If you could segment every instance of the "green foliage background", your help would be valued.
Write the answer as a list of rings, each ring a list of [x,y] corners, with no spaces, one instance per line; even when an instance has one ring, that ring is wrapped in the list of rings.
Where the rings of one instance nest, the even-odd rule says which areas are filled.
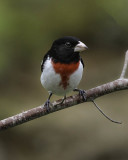
[[[118,78],[120,75],[123,63],[125,51],[128,49],[128,0],[69,0],[9,0],[0,0],[0,118],[2,119],[39,105],[45,102],[48,95],[46,91],[42,87],[40,83],[40,64],[43,57],[55,39],[67,35],[79,37],[90,49],[81,55],[85,63],[84,75],[79,88],[87,89]],[[126,90],[105,96],[96,100],[100,107],[109,115],[114,119],[122,120],[124,123],[120,125],[113,124],[108,121],[98,113],[91,103],[84,104],[67,109],[27,123],[0,133],[0,159],[3,160],[30,160],[40,159],[51,160],[57,159],[66,160],[95,160],[123,160],[128,159],[128,117],[128,111],[127,107],[128,101],[127,97],[128,93]],[[61,97],[53,96],[52,101]]]

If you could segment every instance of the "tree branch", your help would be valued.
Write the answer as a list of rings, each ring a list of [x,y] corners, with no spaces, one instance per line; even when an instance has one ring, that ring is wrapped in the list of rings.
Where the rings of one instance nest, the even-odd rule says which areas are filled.
[[[19,125],[31,120],[35,119],[36,118],[40,118],[38,117],[44,116],[53,112],[55,112],[65,108],[71,107],[78,104],[91,101],[101,96],[114,92],[122,90],[128,89],[128,79],[124,78],[125,75],[128,62],[128,51],[127,51],[125,56],[125,60],[124,65],[120,78],[116,80],[91,89],[87,90],[86,93],[87,98],[85,102],[83,99],[83,98],[78,95],[74,95],[66,98],[66,99],[63,104],[58,104],[63,100],[61,99],[56,101],[51,104],[49,112],[47,112],[46,108],[42,105],[37,107],[13,116],[0,121],[0,131],[3,130]]]

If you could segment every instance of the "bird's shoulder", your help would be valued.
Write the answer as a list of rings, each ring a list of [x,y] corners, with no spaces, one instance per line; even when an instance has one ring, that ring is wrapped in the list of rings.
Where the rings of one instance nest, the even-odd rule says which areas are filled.
[[[41,64],[41,72],[43,72],[44,66],[44,65],[46,61],[49,57],[50,56],[48,51],[44,56],[42,61]]]
[[[82,58],[80,56],[80,60],[83,66],[84,69],[84,62]]]

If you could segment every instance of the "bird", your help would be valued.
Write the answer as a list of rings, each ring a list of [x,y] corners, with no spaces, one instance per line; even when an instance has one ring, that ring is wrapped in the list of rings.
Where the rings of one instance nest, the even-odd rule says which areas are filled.
[[[80,55],[81,51],[82,52],[89,48],[82,42],[77,38],[72,36],[65,36],[54,41],[49,51],[45,54],[41,63],[41,75],[40,80],[43,87],[49,92],[49,96],[47,100],[44,105],[44,106],[49,114],[50,110],[50,99],[53,94],[57,95],[64,96],[63,100],[59,103],[63,103],[66,98],[66,94],[71,91],[78,91],[80,96],[82,96],[83,100],[86,101],[86,91],[81,89],[76,88],[79,84],[82,78],[84,66],[84,63]],[[112,122],[119,124],[123,123],[122,122],[116,121],[108,117],[99,107],[92,98],[91,100],[95,106],[106,118]]]
[[[53,94],[57,95],[62,96],[64,97],[61,103],[63,103],[66,98],[66,94],[72,91],[78,91],[80,96],[82,96],[84,100],[86,100],[86,96],[85,91],[77,88],[82,78],[84,66],[84,63],[80,55],[80,53],[84,51],[88,48],[85,43],[84,43],[77,38],[72,36],[66,36],[55,40],[51,46],[51,47],[47,53],[45,54],[41,63],[41,75],[40,80],[43,87],[48,91],[49,95],[48,99],[47,100],[44,105],[46,107],[47,111],[49,111],[50,99]]]

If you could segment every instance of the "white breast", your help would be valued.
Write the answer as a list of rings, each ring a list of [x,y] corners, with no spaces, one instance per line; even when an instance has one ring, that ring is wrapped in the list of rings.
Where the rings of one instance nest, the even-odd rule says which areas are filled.
[[[51,60],[52,59],[48,58],[45,63],[44,65],[44,69],[41,75],[41,79],[40,77],[41,83],[46,90],[50,91],[55,94],[58,95],[64,95],[68,92],[72,91],[73,89],[77,88],[82,77],[83,71],[83,66],[81,62],[80,63],[78,69],[70,76],[68,84],[69,84],[65,90],[60,84],[61,82],[61,78],[60,74],[57,74],[54,70],[52,65]]]

